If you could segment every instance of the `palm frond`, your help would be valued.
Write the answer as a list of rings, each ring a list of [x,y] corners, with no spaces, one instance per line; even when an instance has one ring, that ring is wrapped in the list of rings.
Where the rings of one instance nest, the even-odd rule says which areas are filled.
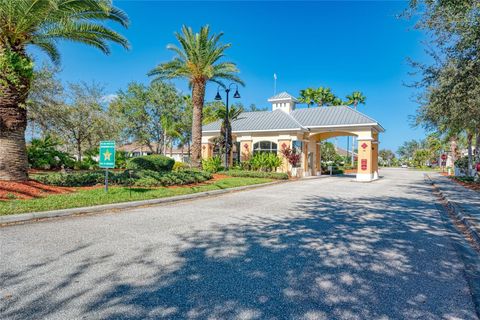
[[[209,25],[201,27],[199,33],[194,33],[192,28],[184,25],[180,32],[174,33],[179,45],[168,44],[167,49],[172,51],[176,54],[174,60],[161,64],[149,72],[148,75],[160,79],[168,79],[182,77],[188,79],[189,83],[200,81],[210,81],[224,85],[222,80],[229,80],[237,82],[243,85],[243,81],[236,75],[239,71],[234,62],[219,62],[224,58],[225,52],[232,45],[228,44],[222,44],[219,42],[223,34],[221,33],[211,35]]]
[[[108,54],[110,51],[109,42],[117,43],[128,50],[130,44],[123,36],[104,25],[103,22],[113,21],[125,27],[129,24],[128,17],[124,11],[112,5],[111,0],[0,0],[0,44],[23,48],[27,45],[33,45],[38,47],[48,55],[54,62],[58,62],[60,57],[56,44],[58,40],[65,40],[78,42],[93,46]]]

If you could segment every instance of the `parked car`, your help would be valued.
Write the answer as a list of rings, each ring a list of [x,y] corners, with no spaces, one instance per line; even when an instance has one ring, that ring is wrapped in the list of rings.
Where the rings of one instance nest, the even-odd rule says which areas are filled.
[[[401,168],[407,168],[409,167],[405,164],[403,164],[402,163]]]

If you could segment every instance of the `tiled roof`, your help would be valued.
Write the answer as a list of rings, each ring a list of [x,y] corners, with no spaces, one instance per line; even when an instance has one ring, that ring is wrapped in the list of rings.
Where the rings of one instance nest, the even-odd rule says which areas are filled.
[[[289,114],[279,109],[272,111],[248,112],[242,113],[237,120],[232,121],[232,132],[247,131],[253,131],[296,130],[307,130],[308,128],[355,125],[377,125],[383,132],[383,128],[379,125],[377,121],[347,106],[330,106],[328,107],[319,107],[299,109],[295,110]],[[220,120],[203,126],[203,132],[219,131],[221,126],[222,121]]]

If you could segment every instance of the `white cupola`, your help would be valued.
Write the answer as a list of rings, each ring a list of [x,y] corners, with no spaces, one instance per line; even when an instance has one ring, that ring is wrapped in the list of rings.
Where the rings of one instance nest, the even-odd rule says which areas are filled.
[[[272,111],[279,109],[287,113],[289,113],[295,110],[297,99],[286,92],[282,92],[268,99],[268,102],[272,103]]]

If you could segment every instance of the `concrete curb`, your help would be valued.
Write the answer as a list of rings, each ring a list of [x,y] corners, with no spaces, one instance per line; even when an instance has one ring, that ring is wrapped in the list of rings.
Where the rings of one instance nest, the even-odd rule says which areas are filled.
[[[4,215],[0,216],[0,225],[4,225],[54,218],[93,213],[97,213],[115,210],[122,210],[155,205],[161,204],[165,204],[214,196],[264,187],[293,181],[283,180],[266,183],[244,186],[225,189],[208,191],[183,195],[177,196],[153,199],[127,202],[109,204],[86,207],[64,209],[40,212],[36,212],[10,215]]]
[[[480,257],[473,247],[461,233],[452,221],[447,210],[451,211],[467,229],[467,230],[472,236],[473,240],[479,244],[478,239],[478,233],[472,228],[460,207],[446,197],[446,196],[426,172],[424,176],[427,183],[431,184],[437,196],[439,196],[444,202],[445,200],[446,207],[440,203],[436,203],[438,210],[443,212],[446,214],[441,214],[441,217],[447,230],[450,231],[450,236],[459,256],[463,263],[465,268],[465,276],[471,292],[472,300],[474,304],[476,314],[480,319]]]
[[[464,211],[460,206],[450,199],[448,197],[441,189],[438,185],[436,185],[429,175],[425,174],[426,179],[428,179],[429,183],[434,187],[440,196],[442,200],[444,200],[448,209],[454,214],[461,223],[465,226],[469,233],[478,245],[480,245],[480,234],[474,226],[470,222],[467,216]]]

